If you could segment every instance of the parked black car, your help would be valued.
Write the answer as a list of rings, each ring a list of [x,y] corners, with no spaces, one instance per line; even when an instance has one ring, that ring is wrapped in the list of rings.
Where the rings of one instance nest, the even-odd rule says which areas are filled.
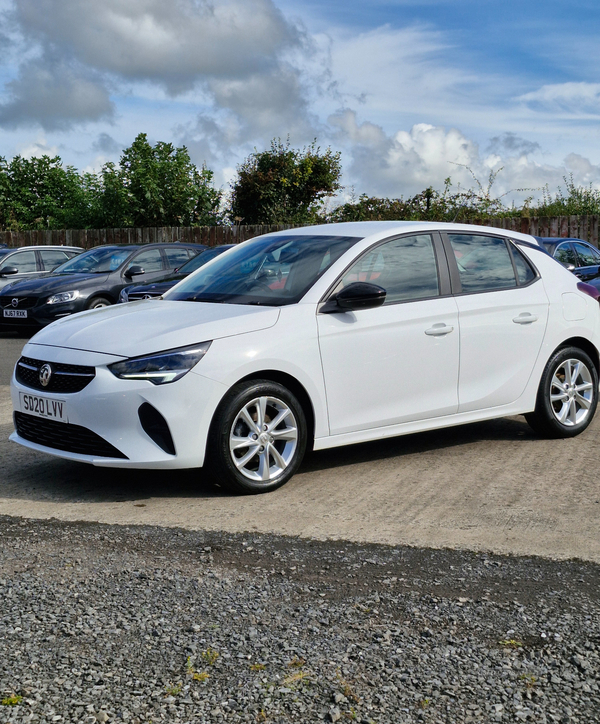
[[[575,238],[562,238],[536,237],[548,253],[582,280],[595,286],[600,289],[600,251],[594,246],[583,240]]]
[[[71,258],[83,252],[83,248],[70,246],[46,245],[9,248],[4,245],[0,249],[0,289],[13,281],[38,277],[52,270]]]
[[[121,289],[132,282],[135,277],[153,280],[164,276],[169,270],[180,266],[206,248],[205,244],[159,243],[143,245],[116,245],[96,247],[87,251],[57,267],[53,272],[32,280],[13,282],[0,291],[0,331],[15,330],[34,331],[58,319],[84,310],[108,306],[117,302]]]
[[[182,266],[176,269],[174,274],[169,274],[169,276],[156,282],[151,284],[135,285],[128,286],[121,290],[119,298],[119,302],[125,302],[158,297],[167,291],[177,283],[194,271],[213,259],[225,251],[236,245],[228,244],[208,248],[201,252]]]

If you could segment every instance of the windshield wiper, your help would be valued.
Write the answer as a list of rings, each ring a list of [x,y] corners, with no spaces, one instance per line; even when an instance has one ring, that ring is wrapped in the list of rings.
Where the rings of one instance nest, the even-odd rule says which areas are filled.
[[[180,300],[181,301],[205,302],[214,303],[222,303],[225,301],[222,299],[217,299],[206,297],[199,295],[195,295],[197,296],[192,296],[186,297]]]

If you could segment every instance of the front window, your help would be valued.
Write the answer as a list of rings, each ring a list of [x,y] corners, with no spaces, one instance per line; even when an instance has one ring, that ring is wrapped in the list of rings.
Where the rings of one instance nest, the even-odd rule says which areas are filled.
[[[438,272],[432,237],[428,233],[398,238],[379,245],[365,253],[343,276],[333,292],[334,295],[353,282],[370,282],[387,290],[384,305],[438,296],[439,292]]]
[[[600,255],[594,250],[586,245],[579,243],[574,243],[575,250],[579,259],[580,266],[596,266],[600,264]]]
[[[278,306],[296,303],[328,268],[345,252],[360,239],[356,237],[287,235],[262,237],[243,244],[222,256],[184,280],[164,295],[165,299],[174,300]]]
[[[29,250],[18,252],[12,255],[2,264],[2,268],[16,267],[20,273],[28,273],[35,272],[37,269],[35,251]]]
[[[54,273],[108,273],[114,271],[120,267],[127,258],[131,255],[133,250],[129,248],[102,247],[89,250],[77,256],[54,269]]]

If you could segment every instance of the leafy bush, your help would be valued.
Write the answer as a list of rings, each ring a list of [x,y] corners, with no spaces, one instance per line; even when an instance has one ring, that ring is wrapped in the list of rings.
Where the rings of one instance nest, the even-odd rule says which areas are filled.
[[[309,224],[317,221],[325,198],[331,196],[340,188],[341,165],[340,154],[332,152],[329,147],[323,154],[314,143],[301,151],[290,147],[289,138],[285,145],[278,139],[274,139],[269,150],[252,153],[237,169],[238,176],[232,185],[230,208],[230,219],[234,222],[246,224]]]

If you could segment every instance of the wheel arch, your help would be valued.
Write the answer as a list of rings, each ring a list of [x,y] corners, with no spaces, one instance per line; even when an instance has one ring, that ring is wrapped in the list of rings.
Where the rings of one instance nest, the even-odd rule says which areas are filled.
[[[600,378],[600,355],[598,350],[591,341],[583,337],[573,337],[563,341],[554,351],[553,354],[562,349],[573,346],[578,348],[585,352],[591,359],[594,365],[599,378]]]
[[[298,379],[288,373],[277,370],[261,370],[250,374],[237,380],[236,384],[257,380],[266,380],[278,383],[283,385],[293,393],[300,403],[306,417],[307,429],[307,449],[312,450],[314,445],[315,413],[312,401],[306,389]]]
[[[86,300],[86,305],[90,304],[96,299],[101,298],[106,299],[112,303],[110,304],[116,304],[117,300],[114,297],[110,292],[100,291],[96,291],[91,294]]]

